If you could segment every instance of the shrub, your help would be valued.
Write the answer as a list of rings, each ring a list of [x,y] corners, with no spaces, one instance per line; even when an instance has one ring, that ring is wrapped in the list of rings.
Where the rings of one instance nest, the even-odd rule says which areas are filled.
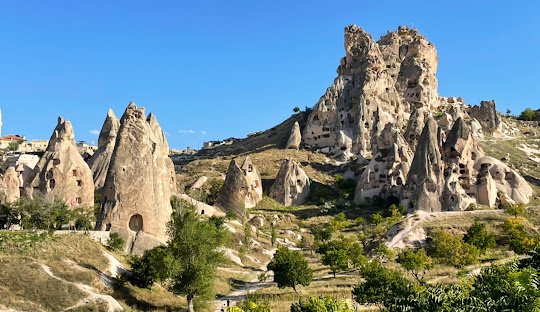
[[[403,268],[409,272],[419,281],[420,281],[426,271],[432,267],[432,259],[426,254],[425,250],[421,249],[417,250],[409,249],[402,252],[398,255],[397,261]],[[422,270],[422,276],[419,275]]]
[[[468,230],[466,235],[464,237],[464,241],[478,248],[479,250],[484,251],[487,249],[492,248],[496,246],[496,242],[495,237],[493,234],[488,233],[487,229],[485,224],[480,222],[476,221]]]
[[[520,113],[519,119],[527,121],[532,121],[536,119],[536,111],[530,108],[525,108],[525,110]]]
[[[534,249],[538,242],[538,237],[530,235],[526,230],[523,221],[518,218],[509,218],[503,223],[502,227],[504,235],[505,236],[503,241],[509,245],[510,249],[519,254],[523,254],[528,252]]]
[[[290,311],[293,312],[353,312],[352,308],[349,306],[345,300],[339,300],[334,298],[328,297],[321,297],[317,298],[315,297],[311,297],[306,301],[300,301],[291,305]]]
[[[300,112],[300,108],[297,106],[293,108],[293,112],[296,113]]]
[[[114,250],[122,250],[124,246],[124,241],[120,236],[118,233],[112,233],[111,232],[110,237],[107,243],[108,247]]]
[[[437,259],[441,263],[453,266],[457,268],[461,268],[467,265],[478,263],[480,254],[478,249],[474,246],[463,241],[461,237],[455,236],[449,232],[442,230],[437,230],[432,235],[429,241],[427,250],[429,255]]]
[[[172,255],[167,247],[163,246],[160,246],[153,249],[145,251],[142,257],[133,256],[130,262],[131,266],[131,271],[132,273],[130,278],[133,284],[142,288],[149,288],[156,282],[163,281],[171,275],[170,272],[174,272],[176,265]]]

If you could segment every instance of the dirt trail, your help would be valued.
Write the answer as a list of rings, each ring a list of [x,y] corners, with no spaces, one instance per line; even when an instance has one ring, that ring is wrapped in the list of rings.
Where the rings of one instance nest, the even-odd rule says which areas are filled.
[[[71,282],[57,276],[53,273],[50,267],[44,264],[40,264],[45,273],[54,278],[65,283],[73,285],[79,289],[89,295],[80,301],[75,305],[64,310],[64,311],[68,311],[85,305],[92,302],[96,302],[103,301],[107,303],[108,308],[108,312],[122,311],[123,309],[121,305],[111,296],[98,293],[94,288],[85,284]]]

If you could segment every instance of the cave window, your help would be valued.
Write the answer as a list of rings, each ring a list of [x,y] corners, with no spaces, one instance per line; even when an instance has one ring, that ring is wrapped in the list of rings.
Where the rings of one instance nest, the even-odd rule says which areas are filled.
[[[60,159],[54,159],[53,161],[53,165],[59,165],[61,163]]]
[[[77,197],[76,199],[76,203],[78,204],[82,204],[82,198],[81,197]]]
[[[141,215],[140,214],[136,214],[132,216],[129,221],[129,226],[130,230],[137,232],[142,230],[143,228],[143,219]]]
[[[248,172],[252,172],[253,171],[253,167],[250,163],[248,166]]]
[[[73,176],[77,176],[77,170],[75,169],[73,170],[72,171]]]
[[[106,224],[106,228],[105,229],[106,231],[110,231],[111,227],[111,223],[107,223],[109,224]]]
[[[201,215],[204,215],[205,213],[205,211],[203,210],[201,210]]]
[[[403,185],[403,181],[401,177],[398,177],[396,181],[396,184],[399,185]]]
[[[50,181],[49,179],[49,185],[50,189],[54,189],[55,185],[55,179],[51,179]]]
[[[77,186],[80,187],[82,186],[82,180],[77,180]]]

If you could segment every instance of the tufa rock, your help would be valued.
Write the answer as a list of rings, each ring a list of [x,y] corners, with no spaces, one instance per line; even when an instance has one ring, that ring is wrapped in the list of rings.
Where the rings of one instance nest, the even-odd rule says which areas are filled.
[[[218,195],[216,205],[228,211],[237,213],[239,216],[243,216],[245,212],[245,208],[253,208],[262,198],[262,183],[261,178],[256,168],[249,157],[248,155],[242,164],[239,168],[235,160],[231,160],[222,189]]]
[[[19,175],[13,166],[7,168],[4,174],[1,178],[0,185],[0,203],[4,204],[8,204],[12,203],[16,201],[20,198],[20,184]]]
[[[408,178],[402,196],[402,203],[410,210],[420,210],[430,212],[437,212],[442,210],[440,199],[444,185],[444,178],[443,174],[444,166],[439,148],[439,133],[437,123],[434,118],[430,116],[427,120],[419,140],[409,172]]]
[[[481,125],[485,133],[494,134],[499,137],[502,133],[502,124],[500,114],[496,110],[495,105],[496,107],[495,101],[491,100],[492,101],[481,101],[479,106],[471,106],[468,112],[471,117],[477,119]]]
[[[294,124],[292,130],[291,128],[291,133],[288,140],[286,145],[286,149],[294,149],[298,150],[300,146],[302,138],[301,135],[300,127],[298,122],[296,121]]]
[[[120,123],[113,111],[109,109],[101,130],[98,141],[98,148],[91,158],[89,159],[88,164],[92,171],[95,189],[100,190],[104,185],[112,155],[115,147],[117,134],[120,127]]]
[[[34,169],[31,185],[32,189],[28,192],[32,197],[32,194],[40,193],[61,199],[71,208],[76,207],[83,207],[92,208],[94,204],[94,186],[92,176],[92,172],[80,154],[74,141],[74,135],[72,126],[70,122],[59,118],[58,123],[49,141],[46,151],[37,164]]]
[[[275,180],[269,191],[269,196],[283,205],[287,206],[300,205],[304,203],[309,193],[310,185],[310,181],[308,177],[297,162],[291,158],[287,158],[283,162]]]
[[[206,176],[201,176],[191,185],[190,190],[195,190],[202,189],[202,188],[206,183],[208,181],[208,177]]]
[[[170,200],[176,192],[176,183],[173,163],[168,156],[169,148],[164,134],[152,113],[146,119],[144,108],[138,107],[132,102],[127,107],[122,117],[103,190],[100,214],[97,221],[97,230],[106,230],[119,233],[126,243],[126,251],[138,254],[166,242],[168,238],[167,227],[172,211]]]

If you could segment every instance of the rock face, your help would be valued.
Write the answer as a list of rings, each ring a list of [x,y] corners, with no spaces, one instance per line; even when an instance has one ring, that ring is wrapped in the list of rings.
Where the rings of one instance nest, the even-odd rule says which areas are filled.
[[[240,167],[239,167],[234,159],[230,162],[225,181],[217,199],[216,205],[226,210],[227,211],[234,212],[241,216],[245,213],[245,208],[250,208],[255,207],[257,203],[261,200],[263,194],[261,177],[248,155]]]
[[[19,176],[14,167],[10,166],[1,178],[0,187],[0,202],[4,204],[8,204],[17,201],[20,197],[20,185]]]
[[[528,203],[533,193],[531,186],[527,182],[521,175],[500,161],[492,157],[485,156],[477,160],[477,161],[473,168],[481,172],[487,170],[495,183],[497,190],[507,195],[509,199],[516,203]]]
[[[508,173],[510,182],[501,179],[492,167],[505,172],[511,170],[494,163],[488,171],[477,164],[484,154],[478,143],[488,133],[494,136],[507,134],[507,127],[495,109],[495,101],[482,101],[479,106],[469,106],[459,97],[442,97],[438,95],[436,74],[438,62],[436,49],[426,38],[413,29],[399,27],[397,31],[387,33],[376,42],[365,31],[353,25],[345,28],[345,55],[337,70],[338,76],[317,103],[308,118],[303,134],[304,147],[328,154],[341,161],[357,158],[357,165],[366,165],[358,180],[355,196],[355,203],[368,202],[375,197],[400,198],[401,202],[411,210],[438,211],[457,211],[467,209],[473,204],[492,205],[502,200],[524,202],[530,199],[530,187],[516,171]]]
[[[293,159],[289,158],[284,160],[282,164],[275,180],[269,191],[269,196],[285,206],[300,205],[304,203],[309,194],[310,186],[310,181],[308,177],[297,162]]]
[[[170,200],[172,195],[176,193],[176,182],[173,163],[168,157],[169,149],[165,136],[155,117],[151,114],[146,118],[144,108],[137,107],[134,103],[130,103],[126,109],[122,117],[103,190],[101,209],[96,228],[100,230],[108,230],[119,233],[126,243],[126,251],[139,254],[160,244],[165,243],[168,238],[167,233],[167,224],[170,219],[172,211]]]
[[[116,142],[117,133],[120,127],[120,123],[113,111],[109,109],[101,130],[98,141],[98,148],[91,158],[89,159],[88,164],[92,171],[95,189],[100,190],[104,185],[110,162]]]
[[[439,133],[437,123],[433,117],[429,117],[427,120],[419,140],[410,169],[406,185],[402,195],[402,203],[411,210],[421,210],[431,212],[442,211],[440,199],[444,184],[444,178],[443,174],[444,166],[439,148]]]
[[[500,115],[497,112],[495,108],[495,101],[491,100],[492,101],[481,101],[480,106],[472,106],[469,110],[469,115],[473,118],[477,119],[480,124],[485,132],[492,134],[496,132],[501,132],[501,128],[502,124]]]
[[[388,197],[392,196],[396,198],[400,198],[401,190],[406,181],[413,155],[407,143],[397,128],[392,128],[391,124],[387,124],[384,129],[379,138],[378,147],[378,151],[363,172],[359,180],[355,194],[355,202],[361,202],[368,201],[376,196]]]
[[[58,123],[50,139],[47,149],[34,169],[31,185],[33,189],[28,192],[30,196],[40,193],[47,196],[52,196],[61,199],[70,207],[80,207],[91,208],[94,204],[94,189],[93,185],[92,172],[79,153],[74,140],[74,135],[72,126],[70,122],[59,118]]]
[[[297,120],[294,124],[292,130],[291,128],[291,133],[289,137],[288,141],[286,145],[286,149],[299,149],[302,139],[301,135],[300,126]]]

